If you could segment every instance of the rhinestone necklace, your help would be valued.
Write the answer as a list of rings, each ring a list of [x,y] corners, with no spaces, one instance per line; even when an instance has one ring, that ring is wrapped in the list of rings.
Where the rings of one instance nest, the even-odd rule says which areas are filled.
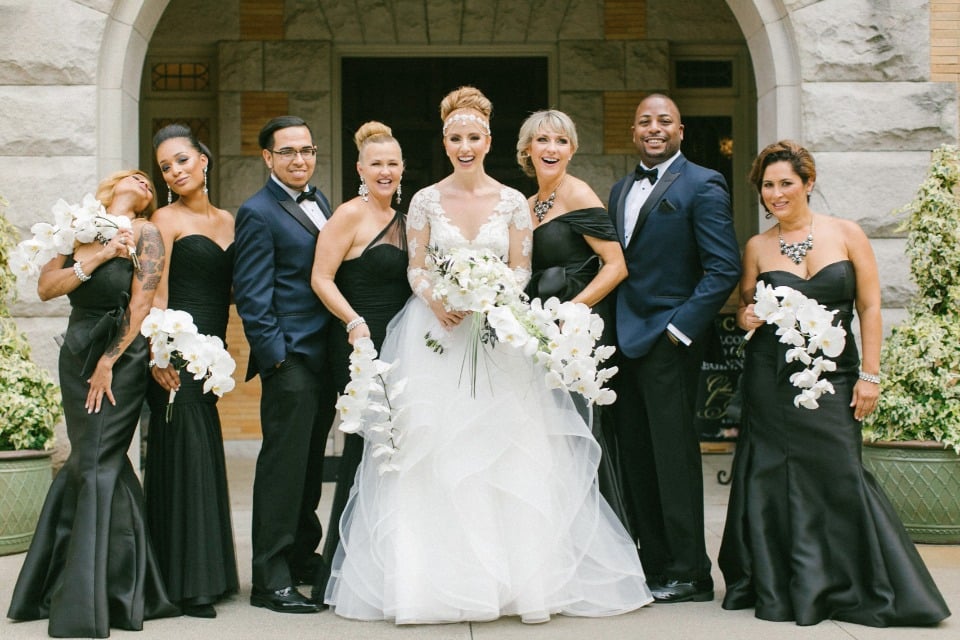
[[[809,233],[804,241],[789,244],[784,241],[780,224],[778,222],[778,236],[780,251],[781,254],[786,256],[791,259],[794,263],[799,265],[804,259],[807,253],[813,249],[813,230],[814,226],[813,219],[811,216],[810,228]]]
[[[562,179],[560,182],[545,201],[540,201],[538,192],[533,209],[538,222],[542,222],[544,218],[554,204],[557,192],[562,185]]]

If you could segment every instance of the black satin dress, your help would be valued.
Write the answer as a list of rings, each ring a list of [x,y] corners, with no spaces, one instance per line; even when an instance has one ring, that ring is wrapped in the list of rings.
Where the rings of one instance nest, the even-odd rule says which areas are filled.
[[[385,337],[388,324],[412,294],[406,274],[408,263],[404,214],[398,211],[393,219],[368,245],[358,258],[343,261],[336,273],[335,284],[354,310],[365,319],[375,347],[379,351]],[[323,555],[328,564],[332,562],[340,537],[339,523],[363,453],[363,438],[357,434],[346,434],[338,471],[330,519],[324,544]],[[349,381],[349,358],[352,348],[342,327],[336,325],[329,333],[329,350],[333,371],[333,378],[338,390],[342,391]]]
[[[203,380],[195,380],[187,371],[182,371],[170,421],[165,420],[169,394],[150,377],[147,396],[151,413],[147,441],[144,481],[148,522],[153,543],[170,599],[182,606],[213,604],[223,597],[237,592],[239,588],[221,426],[215,393],[203,393]],[[213,240],[203,235],[188,235],[174,242],[170,258],[168,308],[189,312],[200,333],[225,338],[232,282],[233,244],[225,251]]]
[[[830,309],[835,309],[847,332],[846,349],[836,360],[837,370],[826,375],[837,393],[822,395],[817,410],[794,407],[793,398],[800,391],[789,382],[789,375],[803,367],[799,363],[785,364],[786,345],[780,344],[772,325],[761,326],[747,344],[743,378],[744,418],[737,446],[726,522],[718,563],[726,581],[725,609],[755,608],[757,618],[808,625],[831,619],[877,627],[934,624],[950,614],[943,599],[889,501],[861,463],[861,429],[849,404],[857,377],[859,357],[850,325],[856,290],[853,262],[841,261],[826,266],[808,280],[784,271],[764,272],[757,277],[768,285],[792,287]]]
[[[619,241],[616,231],[604,208],[596,207],[567,212],[536,227],[533,234],[532,276],[526,292],[531,299],[556,297],[562,301],[569,301],[582,291],[597,274],[601,266],[599,258],[584,238],[588,236],[602,240]],[[592,433],[603,449],[598,474],[600,491],[633,539],[636,539],[622,495],[622,482],[618,462],[617,440],[611,413],[598,406],[593,408]],[[593,306],[592,310],[604,320],[604,332],[599,344],[615,346],[613,295],[609,295]],[[574,400],[582,410],[580,397],[574,394]],[[615,363],[612,359],[603,364],[608,367]]]
[[[50,486],[32,543],[19,575],[7,616],[17,620],[49,619],[48,632],[53,637],[109,637],[110,628],[142,630],[143,620],[180,614],[168,599],[148,537],[140,483],[126,454],[140,418],[146,385],[148,353],[147,340],[139,334],[113,365],[112,387],[116,406],[104,398],[100,413],[88,413],[84,406],[89,388],[87,381],[104,350],[117,337],[130,297],[132,266],[128,260],[114,259],[94,270],[90,279],[68,294],[72,309],[59,360],[59,374],[67,432],[71,447],[70,455]]]

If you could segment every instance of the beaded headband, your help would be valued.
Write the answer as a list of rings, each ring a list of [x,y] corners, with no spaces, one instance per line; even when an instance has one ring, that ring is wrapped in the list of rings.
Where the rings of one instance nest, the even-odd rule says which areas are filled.
[[[449,127],[453,124],[463,124],[476,123],[483,129],[486,135],[490,135],[491,131],[487,120],[480,116],[473,114],[456,113],[448,117],[444,123],[442,131],[443,135],[446,135]]]

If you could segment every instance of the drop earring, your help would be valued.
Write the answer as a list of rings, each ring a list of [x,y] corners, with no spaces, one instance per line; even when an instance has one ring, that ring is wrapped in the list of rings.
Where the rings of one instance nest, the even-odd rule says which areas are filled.
[[[208,167],[204,167],[203,169],[204,183],[204,188],[203,190],[204,194],[208,194],[208,179],[207,175]]]
[[[361,175],[360,181],[360,185],[358,189],[358,193],[364,202],[368,202],[368,198],[369,190],[362,176]]]
[[[168,184],[167,195],[167,203],[168,205],[172,204],[172,191]]]
[[[396,204],[399,205],[402,201],[401,197],[402,189],[402,184],[398,182],[398,187],[396,191]]]

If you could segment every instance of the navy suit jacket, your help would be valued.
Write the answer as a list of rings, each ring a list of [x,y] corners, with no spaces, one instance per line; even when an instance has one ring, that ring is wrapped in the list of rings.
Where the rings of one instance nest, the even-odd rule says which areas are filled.
[[[236,216],[234,283],[234,298],[251,350],[246,378],[269,375],[276,364],[294,353],[304,356],[309,367],[319,372],[326,368],[326,329],[332,317],[311,288],[311,276],[318,229],[295,201],[271,177],[263,188],[243,203]],[[320,209],[328,219],[332,209],[325,197],[317,190]]]
[[[644,357],[671,323],[692,340],[702,337],[736,285],[741,273],[740,254],[734,229],[727,186],[721,174],[690,162],[681,154],[658,180],[642,208],[629,244],[624,242],[624,209],[626,196],[634,182],[633,173],[616,182],[611,191],[608,210],[623,246],[629,275],[619,286],[616,295],[616,329],[620,351],[630,358]]]

